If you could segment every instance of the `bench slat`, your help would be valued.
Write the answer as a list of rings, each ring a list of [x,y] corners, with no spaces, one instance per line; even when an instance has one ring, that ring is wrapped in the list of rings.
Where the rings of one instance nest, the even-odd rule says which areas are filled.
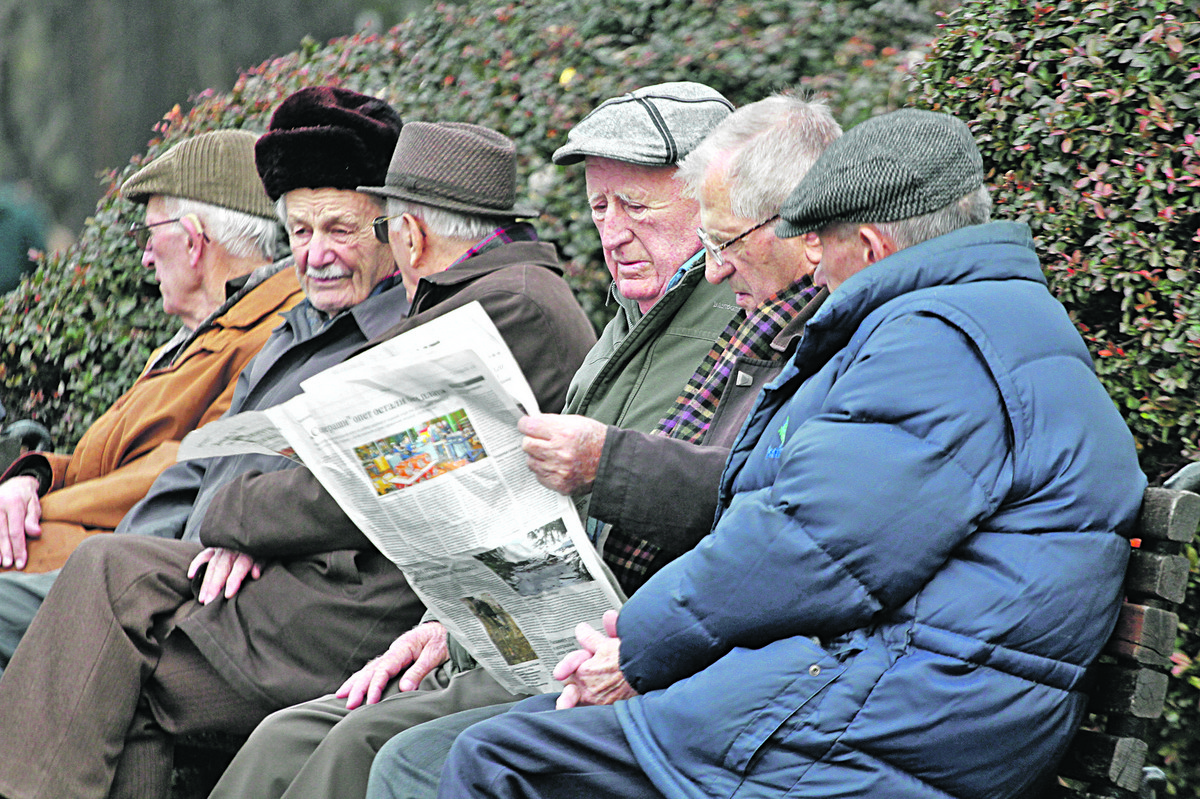
[[[1081,730],[1078,734],[1060,767],[1060,774],[1065,777],[1086,781],[1105,780],[1127,791],[1136,791],[1140,786],[1143,768],[1148,752],[1147,742],[1134,738],[1114,736],[1091,730]]]
[[[1200,525],[1200,495],[1190,492],[1156,488],[1146,488],[1137,526],[1137,537],[1147,540],[1185,543],[1191,541]]]
[[[1176,604],[1182,603],[1186,596],[1187,581],[1190,565],[1188,559],[1181,555],[1167,555],[1135,549],[1131,553],[1125,581],[1126,590],[1131,596],[1157,598]]]
[[[1105,648],[1105,653],[1145,666],[1166,670],[1173,666],[1170,658],[1174,651],[1178,626],[1178,617],[1175,613],[1154,607],[1125,602],[1122,606],[1116,627]]]
[[[1102,664],[1094,668],[1094,687],[1090,691],[1089,711],[1094,713],[1111,714],[1124,714],[1140,719],[1154,719],[1161,715],[1168,685],[1168,676],[1164,673],[1145,668],[1134,668],[1113,664]]]

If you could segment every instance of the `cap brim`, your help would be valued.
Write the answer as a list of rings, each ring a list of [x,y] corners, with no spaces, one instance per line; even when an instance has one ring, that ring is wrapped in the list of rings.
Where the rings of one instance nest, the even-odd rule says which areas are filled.
[[[362,193],[382,198],[393,198],[453,212],[495,218],[536,218],[541,216],[541,211],[532,207],[517,205],[505,210],[471,205],[429,196],[421,195],[386,185],[384,186],[359,186],[356,190]]]
[[[781,239],[790,238],[806,234],[815,231],[817,227],[810,225],[798,225],[781,218],[774,228],[774,233],[776,237]]]

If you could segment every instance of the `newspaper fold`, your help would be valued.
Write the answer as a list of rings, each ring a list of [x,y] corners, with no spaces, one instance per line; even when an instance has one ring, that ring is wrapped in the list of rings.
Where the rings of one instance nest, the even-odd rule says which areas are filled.
[[[515,420],[538,404],[519,367],[490,318],[476,301],[372,348],[302,383],[302,394],[280,405],[215,421],[184,437],[179,460],[251,451],[285,454],[304,463],[375,546],[402,569],[415,591],[457,640],[511,692],[558,690],[550,672],[561,657],[577,648],[573,630],[580,621],[599,628],[604,610],[620,606],[620,590],[588,540],[572,501],[540,485],[527,466]]]

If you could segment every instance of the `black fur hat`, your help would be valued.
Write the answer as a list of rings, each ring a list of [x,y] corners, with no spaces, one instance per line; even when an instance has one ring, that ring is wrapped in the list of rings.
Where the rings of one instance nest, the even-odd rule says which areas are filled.
[[[258,139],[254,149],[257,170],[269,197],[274,200],[295,188],[333,188],[354,190],[361,185],[383,184],[402,124],[399,114],[385,101],[346,89],[328,86],[302,88],[286,98],[273,113],[267,132]]]

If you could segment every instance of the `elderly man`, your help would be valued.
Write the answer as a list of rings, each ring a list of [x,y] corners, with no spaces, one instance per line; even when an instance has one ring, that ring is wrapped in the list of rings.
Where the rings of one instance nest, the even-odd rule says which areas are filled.
[[[38,573],[58,568],[83,537],[112,530],[164,469],[174,462],[178,443],[187,432],[221,415],[229,406],[237,377],[280,321],[278,315],[301,299],[295,276],[281,263],[272,265],[281,228],[254,167],[254,133],[221,129],[179,143],[131,176],[121,187],[121,196],[146,206],[146,221],[130,229],[143,248],[142,264],[156,271],[165,312],[180,318],[183,326],[174,338],[154,353],[133,386],[85,432],[72,454],[29,452],[9,467],[0,484],[0,563]],[[6,572],[0,575],[0,665],[6,665],[55,576]]]
[[[1096,378],[1080,336],[1046,287],[1026,226],[990,223],[981,157],[965,125],[944,115],[905,109],[861,124],[830,147],[784,205],[781,235],[820,234],[823,255],[814,280],[831,288],[830,298],[809,323],[792,362],[761,397],[734,449],[722,482],[718,519],[706,541],[659,572],[621,609],[614,639],[629,698],[611,704],[544,711],[554,699],[540,697],[459,735],[442,776],[441,796],[694,796],[1024,796],[1047,779],[1084,709],[1079,683],[1115,620],[1128,545],[1118,533],[1133,525],[1144,486],[1131,437]]]
[[[212,797],[251,795],[297,797],[362,796],[372,756],[391,735],[444,714],[511,700],[481,668],[458,673],[440,693],[427,690],[445,684],[445,671],[439,670],[414,693],[400,693],[394,684],[381,702],[382,688],[416,657],[418,662],[403,679],[426,672],[433,652],[444,659],[445,649],[430,646],[445,640],[438,624],[426,624],[395,643],[389,652],[345,685],[339,695],[349,699],[350,711],[334,697],[276,713],[257,729],[220,782]],[[800,309],[814,292],[806,276],[812,265],[804,256],[806,244],[799,240],[771,250],[773,274],[790,273],[790,278],[757,296],[763,303],[749,314],[738,314],[698,370],[668,420],[682,422],[665,434],[635,433],[638,460],[624,465],[627,472],[640,470],[639,482],[679,481],[687,502],[709,507],[708,515],[686,531],[669,506],[659,511],[660,532],[638,530],[662,545],[663,559],[677,555],[675,548],[686,548],[708,530],[715,501],[716,483],[729,443],[699,448],[698,443],[729,440],[750,408],[739,395],[753,395],[783,363],[771,344],[783,327],[802,316]],[[774,216],[783,200],[839,129],[825,107],[784,95],[747,106],[722,121],[679,167],[680,174],[693,174],[697,185],[709,161],[742,165],[746,158],[770,153],[770,167],[737,170],[739,198],[751,204],[747,212]],[[735,244],[722,250],[724,257],[740,259],[743,250]],[[734,408],[714,420],[710,411],[727,403]],[[610,426],[609,444],[628,432]],[[701,193],[701,215],[717,210],[704,207],[705,196]],[[631,592],[637,582],[622,583]],[[712,499],[694,496],[711,492]]]
[[[14,745],[0,770],[0,795],[163,796],[170,767],[170,735],[194,730],[248,731],[266,712],[331,690],[366,658],[416,621],[423,610],[398,570],[370,545],[303,469],[287,469],[287,461],[249,456],[172,466],[122,525],[133,532],[182,535],[182,542],[152,538],[92,539],[71,557],[0,686],[0,724],[11,724],[35,705],[41,723]],[[515,205],[515,149],[504,136],[473,126],[417,125],[401,134],[399,117],[385,103],[352,92],[318,87],[297,92],[282,103],[257,146],[259,171],[270,195],[281,198],[306,299],[248,369],[232,407],[237,410],[285,400],[307,376],[353,352],[476,299],[487,308],[510,343],[528,358],[522,365],[547,406],[561,402],[571,375],[594,340],[590,326],[557,271],[553,248],[533,241],[532,230],[513,221],[532,212]],[[399,198],[390,236],[381,195]],[[390,169],[379,151],[390,140],[396,145]],[[312,506],[320,515],[297,524],[302,509]]]
[[[670,406],[736,309],[728,290],[705,284],[697,235],[698,206],[674,180],[677,164],[732,107],[714,90],[695,83],[680,83],[649,87],[602,104],[569,133],[568,142],[553,155],[556,163],[574,163],[588,157],[589,196],[620,310],[573,379],[566,398],[568,409],[649,432]],[[314,796],[362,794],[371,758],[387,737],[411,725],[461,710],[515,700],[458,648],[447,649],[446,630],[434,621],[412,629],[344,687],[341,697],[329,697],[275,714],[254,733],[217,787],[214,796],[267,795]],[[389,681],[393,692],[385,706],[375,706]],[[542,415],[548,432],[559,416]],[[350,715],[366,698],[368,707]],[[652,369],[657,379],[644,378]]]

